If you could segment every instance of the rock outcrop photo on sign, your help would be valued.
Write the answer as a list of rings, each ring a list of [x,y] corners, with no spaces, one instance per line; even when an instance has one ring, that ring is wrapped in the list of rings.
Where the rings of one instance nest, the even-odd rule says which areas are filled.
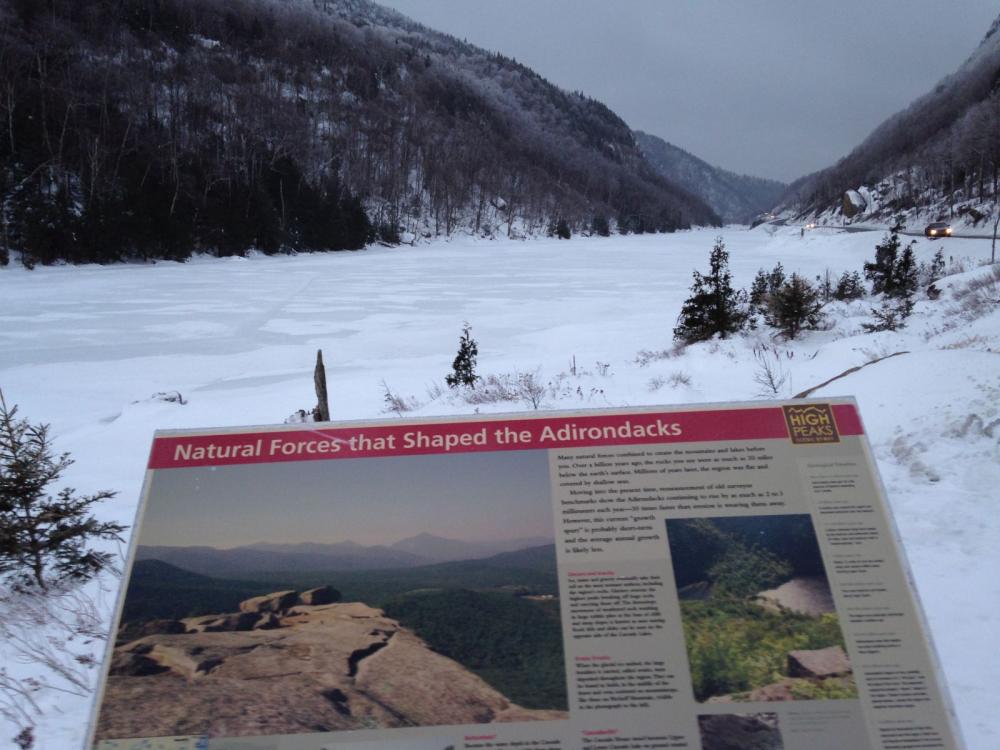
[[[431,650],[424,641],[379,610],[360,603],[299,604],[299,600],[322,600],[337,592],[327,587],[300,593],[284,591],[243,601],[240,613],[187,618],[156,629],[148,622],[142,636],[120,644],[115,649],[97,734],[98,739],[194,734],[216,737],[306,733],[429,725],[451,725],[563,719],[566,712],[527,709],[517,705],[460,664]]]

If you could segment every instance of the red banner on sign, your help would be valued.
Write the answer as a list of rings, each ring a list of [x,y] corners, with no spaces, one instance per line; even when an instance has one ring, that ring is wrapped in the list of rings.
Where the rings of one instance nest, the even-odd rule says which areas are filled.
[[[554,418],[500,418],[489,420],[391,424],[354,427],[317,427],[312,430],[295,429],[201,435],[158,437],[154,442],[149,464],[151,469],[390,456],[537,449],[581,448],[600,445],[636,445],[661,443],[739,440],[788,439],[789,433],[781,407],[764,407],[715,411],[639,412],[624,414],[601,414]],[[840,436],[862,435],[861,422],[853,406],[840,404],[832,407]]]

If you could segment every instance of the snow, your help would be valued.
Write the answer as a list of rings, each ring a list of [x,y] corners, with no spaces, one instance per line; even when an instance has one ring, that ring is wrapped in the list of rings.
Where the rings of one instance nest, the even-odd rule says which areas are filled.
[[[705,271],[717,229],[664,235],[512,241],[463,238],[352,253],[222,259],[198,258],[188,263],[0,269],[0,388],[25,418],[52,424],[57,450],[71,452],[76,462],[62,479],[83,494],[111,488],[120,493],[101,510],[106,517],[132,524],[153,430],[278,423],[313,404],[312,369],[317,349],[324,349],[333,419],[386,418],[387,389],[417,416],[530,409],[528,400],[470,404],[444,386],[465,320],[479,344],[479,374],[530,374],[546,387],[542,408],[573,408],[726,401],[792,395],[849,369],[896,352],[909,352],[865,367],[817,391],[816,396],[853,395],[857,398],[970,750],[1000,748],[1000,728],[993,704],[1000,666],[994,641],[1000,625],[1000,513],[1000,423],[1000,338],[999,283],[977,306],[966,288],[992,271],[979,265],[990,253],[988,240],[917,240],[917,258],[927,262],[939,247],[960,273],[940,281],[941,299],[919,301],[906,330],[863,334],[872,300],[829,305],[830,330],[806,333],[798,342],[776,341],[767,330],[675,351],[671,332],[695,268]],[[747,287],[758,269],[776,264],[807,277],[861,269],[882,234],[767,227],[750,231],[729,226],[723,231],[735,284]],[[41,691],[36,746],[44,750],[81,747],[90,707],[87,698]],[[788,376],[777,394],[763,392],[754,347]],[[22,676],[31,667],[12,663],[9,644],[0,644],[0,661]],[[0,721],[0,747],[9,742],[19,727]],[[157,394],[181,393],[184,405]]]

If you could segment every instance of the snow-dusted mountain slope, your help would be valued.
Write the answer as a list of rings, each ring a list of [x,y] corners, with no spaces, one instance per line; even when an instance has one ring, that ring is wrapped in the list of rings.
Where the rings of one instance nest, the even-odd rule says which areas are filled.
[[[21,250],[32,262],[110,262],[131,258],[182,258],[198,250],[229,256],[253,248],[264,251],[358,249],[374,235],[392,245],[407,235],[540,235],[562,223],[573,233],[618,226],[631,231],[659,231],[719,223],[716,214],[699,198],[658,175],[642,157],[629,127],[607,106],[580,93],[564,91],[519,62],[427,28],[366,0],[170,0],[47,4],[0,0],[0,76],[8,86],[4,117],[0,119],[0,200],[5,218],[0,240],[0,263],[9,250]],[[61,133],[55,158],[49,133]]]
[[[636,130],[635,135],[640,148],[648,161],[662,176],[704,199],[725,223],[750,223],[759,215],[773,208],[778,202],[787,186],[779,181],[738,174],[712,165],[684,150],[653,135]]]
[[[997,210],[1000,169],[1000,20],[999,16],[977,48],[956,72],[943,79],[935,88],[877,127],[867,139],[835,165],[791,183],[782,201],[781,211],[790,216],[818,216],[823,223],[886,221],[901,213],[914,225],[943,218],[970,227],[982,227]],[[846,191],[857,191],[849,199]]]

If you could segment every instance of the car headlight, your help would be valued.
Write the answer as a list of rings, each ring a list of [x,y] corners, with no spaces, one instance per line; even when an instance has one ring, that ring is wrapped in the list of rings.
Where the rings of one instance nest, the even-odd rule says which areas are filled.
[[[949,228],[945,230],[946,235],[947,234],[950,235],[952,234],[952,230],[953,229]]]

